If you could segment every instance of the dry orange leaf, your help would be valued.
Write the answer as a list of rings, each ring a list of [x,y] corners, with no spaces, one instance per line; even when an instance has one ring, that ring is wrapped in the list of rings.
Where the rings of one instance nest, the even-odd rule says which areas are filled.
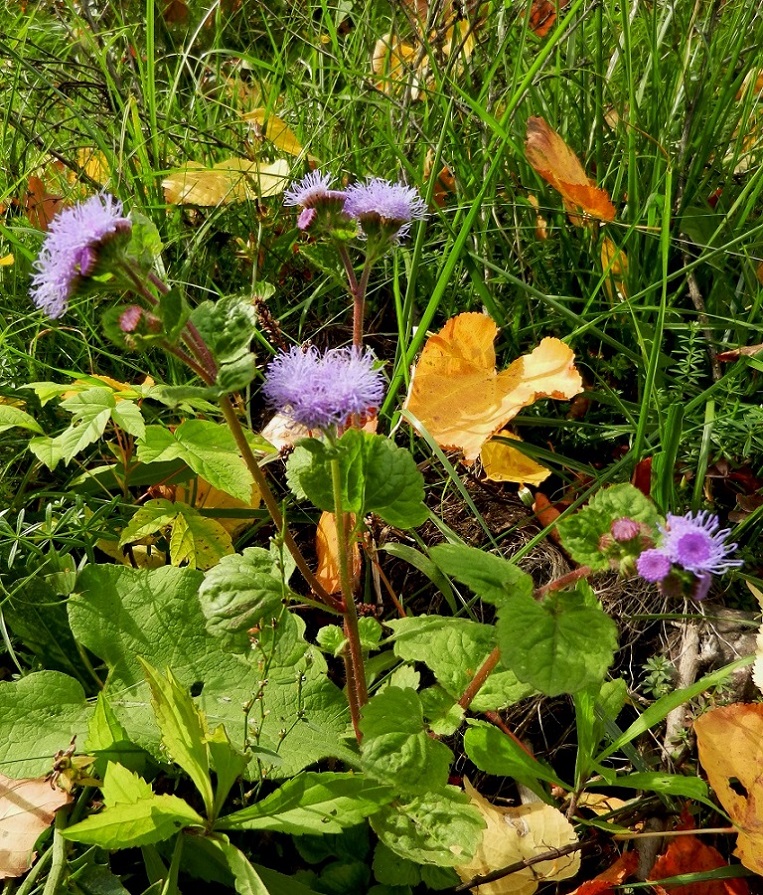
[[[498,330],[494,321],[486,315],[472,312],[459,315],[449,320],[438,334],[429,337],[416,366],[405,406],[409,412],[434,438],[441,447],[461,450],[466,461],[473,461],[478,457],[485,442],[521,410],[541,398],[569,399],[582,390],[582,380],[574,364],[574,354],[562,341],[547,337],[531,354],[518,358],[503,372],[496,372],[494,343]]]
[[[605,236],[602,241],[600,253],[602,268],[605,275],[604,287],[610,301],[613,303],[629,298],[625,281],[628,271],[628,260],[625,251],[618,248],[609,236]]]
[[[316,534],[316,549],[318,561],[316,572],[316,577],[329,594],[336,594],[341,592],[341,583],[339,573],[338,542],[335,517],[333,513],[323,512],[320,518]],[[354,588],[360,578],[361,566],[360,548],[356,541],[351,545],[350,566],[350,577]],[[353,514],[348,514],[348,526],[354,526],[355,518]]]
[[[709,711],[694,722],[694,729],[697,739],[700,761],[719,801],[739,830],[735,853],[746,867],[758,873],[763,873],[763,704],[744,704],[738,703]]]
[[[493,438],[484,444],[480,456],[487,479],[494,481],[501,481],[538,486],[551,475],[551,470],[540,464],[510,445]],[[497,435],[501,438],[521,441],[518,435],[502,429]]]
[[[392,95],[406,85],[411,77],[411,94],[413,99],[417,99],[420,92],[420,84],[418,74],[414,71],[416,59],[420,52],[411,44],[400,40],[394,33],[390,32],[377,40],[372,55],[372,71],[379,79],[375,85],[376,89],[388,95]]]
[[[548,229],[548,220],[540,214],[539,208],[540,208],[538,200],[536,196],[531,193],[528,197],[529,204],[535,209],[536,215],[535,236],[539,241],[543,241],[547,240],[549,236]]]
[[[573,844],[578,841],[573,827],[561,811],[545,803],[536,802],[516,807],[501,808],[493,805],[481,796],[465,778],[464,786],[473,806],[477,808],[486,824],[480,845],[470,863],[458,865],[455,869],[464,882],[475,877],[558,848]],[[472,890],[477,895],[533,895],[541,881],[566,879],[575,876],[580,866],[579,853],[574,853],[534,864],[498,880],[478,886]]]
[[[50,223],[58,212],[64,207],[65,203],[62,196],[50,193],[41,178],[32,174],[28,179],[26,196],[24,205],[27,217],[32,227],[43,231],[47,230]]]
[[[571,893],[571,895],[606,895],[614,890],[614,886],[619,886],[627,879],[635,873],[638,867],[639,857],[635,850],[622,854],[615,863],[591,880],[584,883]]]
[[[213,206],[249,200],[254,201],[281,193],[289,180],[290,166],[284,158],[264,165],[250,159],[234,157],[222,161],[210,168],[196,162],[188,162],[184,168],[172,172],[162,181],[166,202],[173,204],[185,204],[201,206]]]
[[[532,0],[529,15],[528,25],[537,37],[542,38],[546,36],[553,26],[557,18],[557,7],[555,3],[550,0]]]
[[[672,839],[665,853],[658,857],[650,873],[650,880],[660,880],[684,874],[705,872],[729,865],[717,849],[704,843],[697,836],[680,836]],[[731,878],[692,883],[679,886],[665,886],[667,892],[675,892],[679,895],[749,895],[749,888],[744,878]]]
[[[538,174],[560,193],[569,212],[579,209],[591,217],[606,221],[614,220],[616,211],[606,191],[596,186],[595,182],[588,178],[580,162],[575,154],[542,117],[532,117],[528,119],[525,152],[527,159]]]
[[[14,878],[20,876],[30,868],[35,857],[34,845],[38,837],[54,820],[55,811],[71,801],[72,797],[58,788],[52,787],[46,778],[28,778],[15,780],[0,774],[0,879]]]

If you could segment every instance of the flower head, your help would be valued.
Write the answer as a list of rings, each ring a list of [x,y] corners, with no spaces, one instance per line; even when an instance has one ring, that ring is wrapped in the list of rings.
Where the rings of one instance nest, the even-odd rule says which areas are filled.
[[[41,250],[34,264],[31,295],[35,304],[51,318],[58,318],[66,311],[69,301],[76,293],[83,279],[91,276],[97,269],[101,248],[118,234],[129,234],[132,226],[129,218],[124,217],[121,202],[108,194],[100,194],[74,206],[63,210],[52,220]]]
[[[610,530],[611,534],[615,541],[622,542],[627,542],[632,540],[641,533],[641,526],[634,520],[626,517],[622,517],[613,521]]]
[[[309,429],[324,429],[343,424],[352,414],[365,414],[378,407],[384,394],[384,383],[382,373],[374,368],[374,356],[369,352],[353,348],[331,349],[322,354],[313,346],[304,351],[294,346],[288,353],[281,353],[268,367],[263,391],[269,403]]]
[[[333,176],[316,170],[310,172],[299,181],[294,183],[284,194],[284,205],[302,208],[297,224],[299,229],[304,230],[309,229],[318,216],[318,210],[323,209],[333,217],[343,214],[343,208],[346,196],[345,192],[331,189],[331,185],[334,180]]]
[[[688,571],[695,573],[721,574],[729,569],[743,565],[742,561],[728,558],[737,548],[737,543],[726,544],[726,539],[730,533],[729,529],[720,530],[719,517],[703,511],[695,514],[690,512],[682,516],[667,514],[665,526],[658,526],[663,536],[661,549],[676,564]]]
[[[639,575],[646,580],[653,583],[657,583],[663,581],[669,574],[672,568],[671,559],[663,550],[652,548],[642,552],[638,558],[636,566]]]
[[[344,209],[347,215],[358,220],[366,236],[375,235],[380,229],[387,239],[399,240],[407,235],[412,221],[424,219],[427,215],[427,208],[417,189],[401,183],[395,183],[379,178],[369,178],[364,182],[355,183],[348,188]]]

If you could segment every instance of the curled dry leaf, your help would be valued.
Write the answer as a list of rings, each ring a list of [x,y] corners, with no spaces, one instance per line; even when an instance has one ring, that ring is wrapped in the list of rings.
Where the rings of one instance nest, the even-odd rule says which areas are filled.
[[[574,364],[574,354],[562,341],[548,337],[531,353],[517,359],[503,372],[496,372],[494,343],[498,330],[495,322],[486,315],[471,312],[453,317],[438,334],[429,337],[416,365],[405,407],[442,448],[462,450],[466,462],[476,460],[486,441],[523,408],[542,398],[569,399],[582,390],[582,380]]]
[[[638,867],[639,857],[637,851],[629,851],[620,856],[617,861],[600,874],[578,887],[571,895],[607,895],[614,892],[615,886],[621,886],[623,882],[635,873]]]
[[[316,577],[329,594],[336,594],[341,592],[341,582],[339,572],[338,541],[335,517],[333,513],[323,512],[320,518],[316,533],[316,550],[318,561],[316,572]],[[353,589],[360,579],[361,565],[361,557],[358,543],[354,541],[351,546],[349,575]],[[354,526],[355,518],[354,514],[348,514],[348,526]]]
[[[0,879],[14,878],[20,876],[30,868],[35,857],[34,844],[42,832],[53,822],[55,811],[72,801],[72,797],[58,788],[52,787],[47,778],[30,778],[15,780],[0,774]]]
[[[510,445],[493,438],[484,444],[480,456],[487,479],[494,481],[501,481],[538,486],[551,475],[551,470],[540,464]],[[521,441],[518,435],[502,429],[497,435],[501,438]]]
[[[573,844],[578,841],[572,825],[558,809],[544,803],[536,802],[516,807],[500,808],[493,805],[481,796],[465,778],[464,787],[473,805],[479,810],[486,824],[482,837],[482,841],[470,863],[460,865],[455,868],[463,882],[555,849]],[[495,881],[481,885],[472,890],[477,895],[533,895],[541,881],[568,879],[576,875],[580,866],[579,853],[574,853],[538,863]]]
[[[166,201],[171,204],[184,204],[202,206],[214,206],[249,200],[254,201],[281,193],[287,184],[290,172],[289,163],[283,159],[265,164],[248,159],[235,157],[224,160],[210,168],[196,162],[190,162],[182,168],[170,173],[162,182]]]
[[[525,152],[528,161],[539,175],[561,194],[567,211],[572,213],[579,209],[589,216],[604,221],[614,221],[616,211],[607,192],[597,186],[586,174],[578,158],[559,135],[540,117],[528,118]]]
[[[694,723],[700,762],[719,801],[738,829],[736,853],[744,866],[758,873],[763,873],[763,704],[744,704],[740,703],[714,709],[699,717]]]
[[[704,843],[697,836],[680,836],[672,839],[665,853],[658,857],[649,875],[650,880],[660,880],[684,874],[706,872],[722,867],[727,867],[728,863],[717,849]],[[679,887],[666,886],[667,892],[674,892],[678,895],[749,895],[749,887],[743,878],[718,879],[686,884]]]

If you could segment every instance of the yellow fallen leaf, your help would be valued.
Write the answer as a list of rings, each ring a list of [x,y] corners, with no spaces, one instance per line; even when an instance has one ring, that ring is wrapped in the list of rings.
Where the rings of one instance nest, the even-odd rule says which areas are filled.
[[[480,457],[487,479],[494,481],[503,481],[538,486],[551,475],[551,470],[538,463],[515,448],[494,438],[486,442],[481,451]],[[522,441],[517,435],[502,429],[497,435],[502,438]]]
[[[294,133],[280,117],[272,113],[268,113],[267,109],[262,106],[242,115],[243,119],[256,126],[260,136],[272,143],[279,150],[293,156],[298,156],[303,152],[303,147]]]
[[[338,542],[335,518],[333,513],[323,512],[320,518],[316,533],[316,550],[318,561],[316,572],[316,577],[329,594],[341,593],[341,585],[339,573]],[[359,580],[361,568],[361,559],[359,546],[357,542],[352,542],[349,566],[350,577],[353,585]],[[353,514],[348,514],[348,525],[355,525],[355,518]]]
[[[248,504],[216,488],[204,479],[197,476],[193,481],[187,484],[178,484],[175,489],[174,499],[188,504],[196,509],[214,510],[255,509],[260,506],[261,498],[259,490],[253,481],[251,488],[251,499]],[[208,513],[233,537],[252,523],[252,517],[217,516],[213,513]]]
[[[738,830],[737,846],[735,852],[744,866],[759,874],[763,872],[763,704],[743,704],[739,703],[714,709],[699,717],[694,723],[694,730],[697,740],[700,762],[718,799]]]
[[[105,185],[110,178],[111,172],[107,158],[102,151],[93,147],[82,147],[77,151],[76,158],[77,164],[83,173],[100,185]],[[79,175],[70,168],[67,172],[67,179],[72,185],[78,181]]]
[[[0,774],[0,879],[19,877],[30,868],[36,855],[34,845],[39,836],[54,821],[55,811],[71,801],[72,797],[58,788],[52,787],[46,778],[28,778],[15,780]]]
[[[578,158],[558,133],[553,130],[542,117],[530,117],[527,122],[527,133],[525,147],[525,154],[528,161],[538,174],[560,193],[569,212],[580,209],[588,215],[606,221],[614,220],[616,212],[607,192],[599,187],[586,174]]]
[[[388,95],[393,95],[405,87],[410,83],[412,99],[417,99],[420,93],[420,83],[416,63],[419,52],[413,45],[400,40],[394,33],[390,32],[377,40],[372,55],[372,71],[379,79],[376,84],[376,89]]]
[[[486,824],[480,844],[471,862],[454,867],[463,882],[475,877],[552,850],[576,843],[578,839],[571,824],[559,810],[545,803],[535,802],[517,807],[499,808],[484,799],[465,778],[464,787],[473,805],[480,811]],[[472,890],[477,895],[533,895],[540,882],[566,879],[576,875],[580,867],[579,853],[574,853],[535,864],[495,881],[478,886]]]
[[[10,266],[14,264],[15,258],[13,253],[9,253],[4,256],[0,257],[0,266]]]
[[[602,241],[600,253],[602,268],[605,275],[604,287],[610,301],[614,303],[629,298],[625,281],[628,271],[628,260],[625,251],[618,248],[609,236],[605,236]]]
[[[496,358],[493,344],[498,331],[496,324],[487,315],[471,312],[453,317],[438,334],[429,337],[416,366],[405,406],[408,411],[435,439],[442,448],[462,450],[466,462],[477,459],[485,442],[521,410],[541,398],[569,399],[582,390],[582,380],[574,364],[574,354],[562,341],[546,337],[533,352],[517,359],[500,374],[495,369]]]
[[[761,625],[756,638],[756,656],[752,671],[752,679],[754,684],[763,692],[763,625]],[[763,609],[763,592],[749,581],[746,581],[746,585],[758,602],[762,611]],[[754,346],[759,349],[762,346]]]
[[[154,544],[155,538],[145,538],[142,543],[129,544],[129,550],[125,551],[119,546],[117,540],[97,539],[95,546],[108,556],[120,564],[141,569],[150,569],[163,567],[168,564],[167,556],[165,552],[158,549]]]
[[[213,206],[249,200],[254,201],[281,193],[287,184],[290,174],[290,166],[284,158],[268,164],[263,164],[244,158],[229,158],[210,168],[196,162],[188,162],[184,168],[172,172],[162,181],[166,202],[173,204],[186,204],[202,206]]]

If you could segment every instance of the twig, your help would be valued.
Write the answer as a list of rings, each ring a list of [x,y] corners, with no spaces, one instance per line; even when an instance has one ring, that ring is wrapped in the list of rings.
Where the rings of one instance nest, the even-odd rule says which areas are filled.
[[[479,875],[451,889],[453,893],[463,892],[481,885],[498,880],[534,865],[562,857],[591,846],[594,843],[576,842],[563,847],[551,849],[486,874]]]

